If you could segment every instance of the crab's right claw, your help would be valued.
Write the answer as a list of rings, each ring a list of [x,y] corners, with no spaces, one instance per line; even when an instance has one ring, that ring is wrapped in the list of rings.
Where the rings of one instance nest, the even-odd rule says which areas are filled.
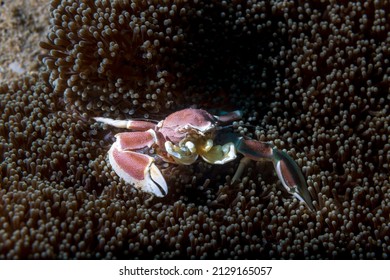
[[[110,163],[112,167],[119,177],[123,179],[127,183],[131,184],[138,189],[142,191],[147,192],[159,197],[165,196],[168,192],[168,188],[165,180],[159,169],[155,166],[153,157],[132,151],[126,150],[122,150],[117,140],[111,147],[108,154]]]
[[[238,169],[232,181],[236,180],[242,172],[244,165],[247,163],[248,159],[259,161],[263,160],[272,161],[278,177],[285,189],[292,195],[307,205],[309,209],[314,210],[311,197],[304,177],[296,162],[286,153],[277,149],[270,143],[253,140],[247,140],[241,137],[237,140],[236,144],[237,150],[245,156],[241,161]]]

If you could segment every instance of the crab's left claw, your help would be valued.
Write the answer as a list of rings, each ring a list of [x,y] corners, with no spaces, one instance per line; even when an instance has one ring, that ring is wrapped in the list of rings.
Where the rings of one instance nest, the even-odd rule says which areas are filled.
[[[145,132],[138,132],[120,133],[116,135],[116,140],[111,147],[108,153],[109,160],[114,170],[124,181],[145,192],[151,193],[159,197],[162,197],[166,195],[168,191],[168,187],[164,178],[160,171],[154,163],[154,159],[147,155],[130,150],[133,149],[137,149],[151,145],[154,141],[153,131],[147,131]]]
[[[286,153],[275,148],[272,144],[253,140],[248,140],[241,138],[239,138],[236,144],[237,150],[245,156],[242,161],[236,174],[232,179],[236,179],[240,174],[242,172],[243,166],[249,159],[257,161],[265,160],[273,162],[277,175],[285,189],[299,200],[303,202],[312,210],[314,209],[305,179],[300,169],[294,160]]]

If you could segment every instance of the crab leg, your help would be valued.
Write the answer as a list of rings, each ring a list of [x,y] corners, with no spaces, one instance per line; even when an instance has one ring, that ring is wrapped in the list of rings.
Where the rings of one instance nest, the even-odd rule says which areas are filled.
[[[286,153],[275,148],[272,144],[253,140],[246,140],[241,137],[237,140],[236,146],[237,150],[245,156],[241,161],[238,169],[233,178],[235,181],[241,174],[244,167],[249,159],[257,161],[265,160],[273,162],[277,175],[285,189],[299,200],[305,203],[310,209],[314,209],[310,195],[307,186],[306,181],[300,169],[294,160]]]
[[[233,122],[234,121],[241,119],[243,114],[242,111],[238,110],[230,112],[229,112],[225,114],[217,116],[214,116],[217,120],[223,123]]]
[[[145,131],[151,129],[155,129],[156,125],[155,123],[147,121],[133,120],[116,120],[108,118],[99,117],[95,117],[94,119],[99,122],[105,123],[112,126],[119,128],[124,128],[139,131]]]
[[[160,171],[154,163],[154,159],[151,157],[135,151],[146,147],[151,147],[156,141],[156,136],[154,130],[149,130],[142,132],[130,132],[120,133],[116,135],[116,141],[111,147],[108,153],[110,163],[115,172],[126,182],[143,191],[151,193],[159,197],[165,196],[167,193],[167,185],[165,180]]]

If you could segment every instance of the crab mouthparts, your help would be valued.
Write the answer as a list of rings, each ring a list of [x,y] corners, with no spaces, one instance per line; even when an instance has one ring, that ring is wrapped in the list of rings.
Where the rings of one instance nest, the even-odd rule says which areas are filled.
[[[193,141],[187,140],[180,142],[178,146],[169,141],[165,142],[165,146],[166,150],[176,163],[180,164],[187,165],[191,164],[197,160],[198,156],[200,156],[207,162],[213,164],[223,164],[232,160],[236,159],[236,150],[234,144],[230,142],[223,145],[213,145],[213,139],[206,139],[198,138]]]

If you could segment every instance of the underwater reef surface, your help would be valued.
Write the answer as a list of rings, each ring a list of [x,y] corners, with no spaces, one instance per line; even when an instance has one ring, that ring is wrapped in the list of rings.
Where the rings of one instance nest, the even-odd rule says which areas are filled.
[[[50,5],[50,25],[47,39],[40,44],[45,53],[42,58],[45,67],[38,72],[0,86],[0,178],[0,258],[5,259],[345,259],[389,259],[390,185],[389,173],[390,147],[389,109],[390,67],[390,6],[388,1],[180,1],[52,1]],[[190,166],[177,166],[158,163],[168,182],[169,194],[163,198],[152,197],[125,184],[110,168],[106,155],[117,129],[94,122],[92,117],[161,119],[173,111],[191,106],[206,109],[214,113],[238,109],[244,110],[244,119],[232,128],[236,132],[261,141],[271,141],[294,158],[305,175],[316,211],[311,212],[283,190],[271,165],[259,162],[248,165],[240,183],[230,186],[229,182],[240,160],[221,166],[198,162]]]
[[[49,28],[48,24],[49,16],[48,10],[49,5],[49,1],[45,0],[36,0],[32,1],[26,0],[14,0],[12,1],[0,1],[0,83],[15,80],[28,73],[37,72],[42,64],[37,56],[43,53],[43,49],[36,47],[45,38]]]

